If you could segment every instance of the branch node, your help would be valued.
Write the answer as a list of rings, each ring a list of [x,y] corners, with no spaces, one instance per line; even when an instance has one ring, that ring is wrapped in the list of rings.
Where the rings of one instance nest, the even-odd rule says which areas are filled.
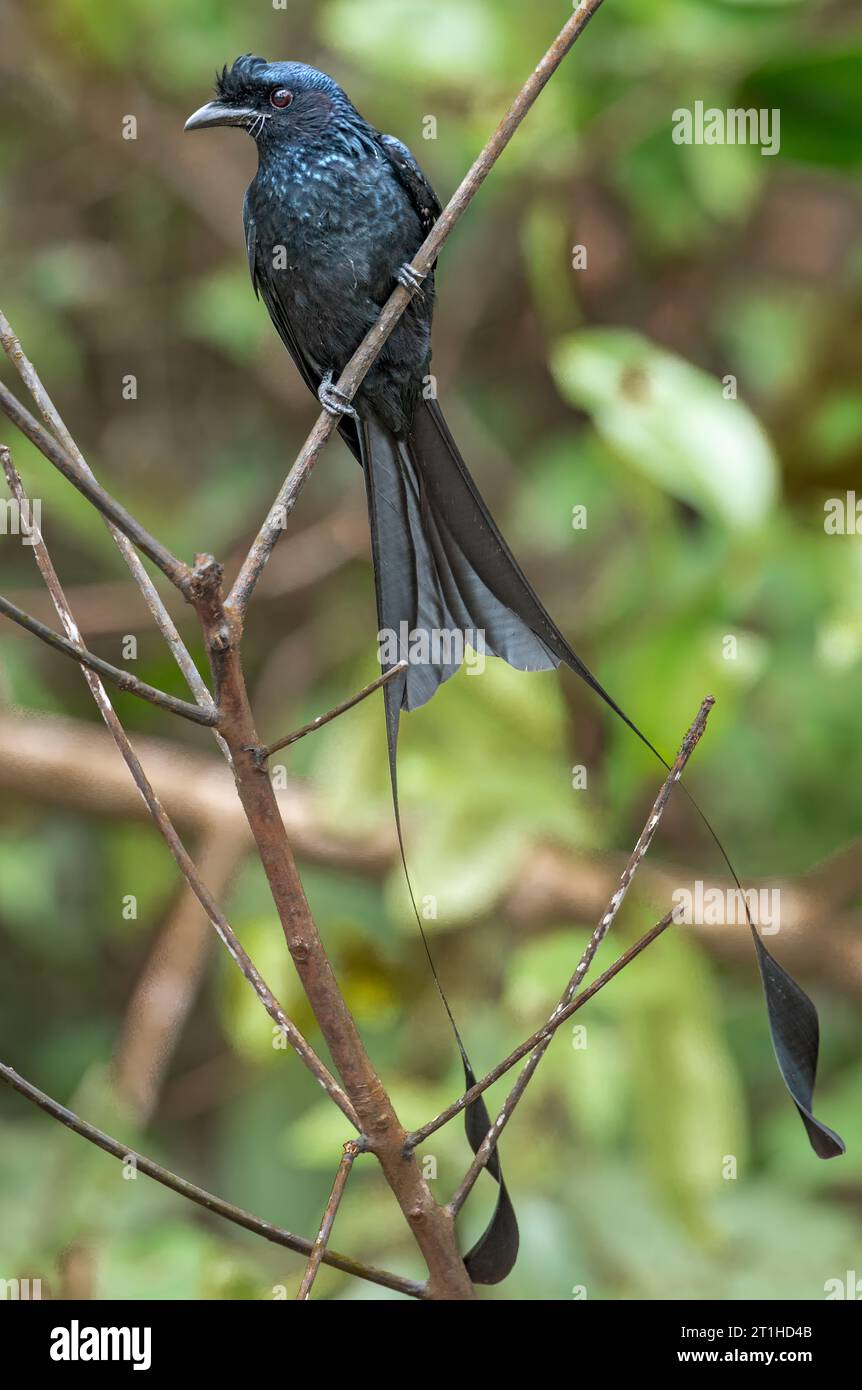
[[[243,751],[249,754],[257,770],[265,775],[267,774],[267,761],[269,754],[269,750],[265,747],[259,744],[242,744]]]
[[[221,608],[221,585],[224,569],[212,555],[203,553],[195,555],[195,563],[190,575],[189,590],[189,597],[196,606],[209,608],[212,612],[216,605]]]
[[[192,581],[202,594],[207,589],[211,590],[222,582],[223,568],[211,553],[202,552],[196,554],[192,574]]]

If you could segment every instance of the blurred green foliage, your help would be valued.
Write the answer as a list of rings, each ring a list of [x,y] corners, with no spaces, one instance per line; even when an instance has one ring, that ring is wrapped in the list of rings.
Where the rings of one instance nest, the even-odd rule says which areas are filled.
[[[862,458],[862,31],[842,0],[607,0],[453,235],[440,263],[434,364],[447,414],[485,493],[549,606],[602,681],[662,747],[673,748],[708,689],[719,701],[690,778],[745,876],[799,875],[859,834],[862,540],[823,534],[823,502],[859,484]],[[284,9],[219,0],[60,0],[37,8],[16,0],[5,6],[0,57],[7,119],[0,134],[0,274],[5,309],[80,443],[110,488],[176,551],[236,556],[270,501],[315,412],[246,281],[239,213],[254,154],[234,131],[183,138],[183,118],[206,98],[213,71],[245,50],[308,61],[336,75],[368,118],[411,144],[445,199],[568,12],[550,0],[293,0]],[[818,1165],[776,1076],[751,953],[711,958],[693,936],[667,935],[585,1010],[552,1046],[502,1146],[524,1236],[521,1263],[497,1297],[568,1299],[582,1285],[590,1298],[813,1298],[859,1263],[862,1121],[858,941],[851,970],[812,949],[806,979],[825,1024],[818,1111],[851,1141],[847,1159]],[[316,1230],[345,1127],[291,1054],[272,1049],[271,1025],[225,957],[214,954],[144,1133],[107,1078],[130,996],[175,897],[175,870],[152,829],[63,811],[49,786],[3,806],[0,848],[0,1054],[43,1088],[205,1186],[306,1235]],[[495,906],[539,841],[584,854],[630,848],[657,782],[643,749],[568,678],[518,675],[493,663],[479,679],[462,673],[402,728],[401,789],[416,893],[436,897],[435,951],[478,1067],[492,1064],[538,1024],[568,978],[591,923],[551,920],[527,930]],[[84,1252],[94,1295],[124,1298],[267,1298],[298,1286],[299,1260],[209,1219],[5,1095],[0,1096],[0,1277],[41,1275],[55,1293],[75,1287],[68,1250]],[[263,735],[275,737],[339,699],[373,674],[375,622],[359,472],[337,444],[319,466],[286,537],[320,525],[313,576],[290,571],[254,605],[246,659]],[[407,1126],[420,1124],[460,1090],[457,1067],[396,869],[385,881],[304,865],[312,908],[369,1045]],[[98,519],[23,441],[10,440],[29,491],[43,499],[44,532],[94,648],[118,663],[124,634],[138,635],[137,674],[178,692],[180,681],[133,591],[112,589],[126,574]],[[314,786],[322,820],[363,835],[391,825],[381,708],[370,701],[297,748],[288,766]],[[320,1046],[256,864],[243,862],[226,904],[240,936],[300,1027]],[[416,1257],[378,1172],[357,1163],[333,1244],[358,1256],[418,1274]],[[78,674],[26,637],[3,632],[3,704],[97,719]],[[671,113],[694,103],[780,107],[782,151],[674,145]],[[721,867],[701,830],[680,807],[668,816],[653,854],[704,876]],[[436,1134],[422,1153],[441,1199],[456,1186],[467,1158],[458,1125]],[[126,727],[207,748],[206,734],[120,696]],[[2,537],[3,587],[37,602],[31,552]],[[341,1299],[387,1296],[324,1269],[318,1293]],[[634,896],[618,927],[627,942],[663,907]],[[465,1249],[494,1200],[484,1178],[463,1219]],[[339,552],[333,516],[348,517],[359,542]],[[571,788],[577,763],[589,767],[588,792]],[[124,375],[138,378],[137,400],[122,399]],[[738,637],[737,660],[723,659],[724,635]],[[125,895],[137,895],[137,919],[122,916]]]

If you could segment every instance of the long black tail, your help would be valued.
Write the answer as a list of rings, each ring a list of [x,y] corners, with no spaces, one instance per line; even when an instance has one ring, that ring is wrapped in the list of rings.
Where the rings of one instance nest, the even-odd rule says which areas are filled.
[[[409,437],[398,439],[372,417],[359,428],[368,496],[379,626],[392,640],[383,655],[384,670],[407,654],[397,643],[404,633],[424,635],[423,661],[414,661],[385,687],[390,759],[397,814],[395,756],[400,710],[419,707],[459,668],[460,654],[443,642],[433,643],[434,633],[483,633],[485,650],[521,670],[550,669],[565,664],[586,682],[667,769],[667,760],[587,668],[553,622],[502,537],[462,459],[437,403],[426,400],[419,408]],[[807,996],[767,951],[749,918],[766,999],[773,1043],[782,1077],[801,1115],[816,1154],[826,1159],[844,1151],[842,1140],[812,1115],[812,1104],[819,1036],[816,1010]],[[691,796],[738,887],[740,881],[719,838]],[[463,1043],[455,1028],[459,1046],[466,1061]]]
[[[450,632],[457,626],[450,611],[427,540],[421,494],[411,461],[411,449],[375,420],[367,417],[358,427],[368,500],[380,637],[382,644],[391,634],[396,649],[381,647],[381,661],[384,671],[397,664],[405,653],[401,641],[403,632]],[[383,687],[391,785],[400,855],[416,922],[433,977],[458,1045],[467,1089],[475,1084],[476,1078],[435,964],[415,899],[407,863],[400,815],[397,775],[397,743],[401,708],[415,708],[428,700],[441,681],[454,674],[461,662],[450,659],[444,663],[413,662]],[[463,1260],[473,1283],[495,1284],[507,1277],[516,1260],[520,1241],[517,1222],[496,1149],[486,1167],[499,1186],[498,1200],[488,1227]],[[482,1094],[465,1109],[465,1131],[475,1154],[492,1125]]]

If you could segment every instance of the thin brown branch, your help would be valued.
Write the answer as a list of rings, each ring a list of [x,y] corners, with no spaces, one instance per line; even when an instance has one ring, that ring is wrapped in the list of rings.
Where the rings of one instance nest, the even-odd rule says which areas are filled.
[[[307,723],[284,738],[259,751],[258,756],[262,763],[276,752],[297,742],[350,710],[384,685],[407,666],[406,661],[401,661],[367,685],[361,690],[326,713]]]
[[[21,404],[6,386],[0,381],[0,407],[10,420],[99,512],[108,519],[145,555],[149,558],[185,596],[188,592],[190,573],[188,566],[176,558],[157,540],[118,502],[79,465]]]
[[[125,692],[136,696],[170,713],[208,727],[217,724],[217,713],[212,705],[207,709],[154,688],[131,673],[116,667],[74,642],[70,641],[28,614],[4,597],[0,595],[0,613],[26,630],[56,651],[74,660]],[[0,445],[0,461],[5,461],[9,453]]]
[[[713,696],[707,696],[703,701],[696,717],[686,735],[654,803],[648,820],[620,876],[619,886],[613,895],[606,911],[598,923],[572,976],[558,1008],[565,1007],[586,974],[602,941],[613,924],[629,887],[649,849],[674,786],[680,779],[683,771],[705,730],[707,720],[715,702]]]
[[[90,722],[32,710],[0,709],[0,795],[64,809],[77,816],[113,817],[139,821],[150,813],[101,729]],[[780,891],[783,959],[787,966],[825,982],[836,994],[862,1002],[862,915],[851,906],[862,894],[862,840],[856,839],[840,852],[841,873],[830,879],[831,859],[795,876],[757,878],[749,886]],[[569,850],[538,840],[525,840],[500,881],[497,896],[484,904],[483,918],[495,921],[522,940],[562,921],[598,921],[616,885],[626,857]],[[182,743],[141,733],[134,743],[169,817],[184,835],[204,836],[217,827],[248,851],[254,844],[226,763]],[[329,870],[382,880],[398,862],[395,834],[386,821],[359,833],[349,826],[334,829],[308,783],[293,777],[275,791],[279,813],[297,857]],[[633,886],[646,912],[679,889],[694,890],[694,872],[688,864],[646,859]],[[738,930],[704,923],[690,929],[700,945],[726,964],[750,960],[750,936],[746,925]],[[733,880],[716,872],[702,878],[704,887],[725,891]],[[828,921],[820,921],[826,903]]]
[[[258,850],[293,962],[347,1093],[354,1106],[368,1149],[374,1152],[428,1265],[430,1297],[468,1299],[475,1296],[458,1249],[451,1215],[438,1206],[414,1158],[403,1153],[406,1134],[367,1053],[355,1021],[345,1001],[312,916],[269,777],[255,755],[259,745],[239,654],[241,623],[226,611],[221,587],[222,569],[212,557],[199,556],[193,573],[192,596],[203,630],[212,667],[221,730],[231,754],[237,791]]]
[[[588,987],[581,992],[547,1022],[436,1117],[408,1136],[405,1148],[412,1150],[455,1117],[514,1066],[541,1043],[550,1040],[561,1025],[590,1000],[663,933],[673,922],[672,910],[630,947]]]
[[[349,1141],[344,1145],[342,1157],[324,1213],[297,1296],[297,1301],[307,1301],[321,1263],[324,1257],[334,1222],[353,1163],[361,1148],[355,1141]]]
[[[156,825],[166,842],[174,859],[223,943],[271,1017],[308,1068],[354,1126],[360,1129],[354,1108],[331,1074],[286,1014],[246,953],[201,877],[153,789],[98,676],[82,665],[82,672],[101,715]],[[43,538],[34,530],[33,539],[34,556],[70,641],[80,645],[80,635]],[[13,494],[21,507],[28,500],[8,450],[4,450],[4,466]]]
[[[118,1141],[84,1120],[23,1078],[10,1066],[0,1063],[0,1080],[78,1135],[119,1160],[190,1201],[238,1226],[250,1231],[275,1244],[307,1256],[312,1254],[315,1243],[272,1224],[206,1191]],[[347,1273],[414,1298],[426,1298],[427,1294],[423,1284],[360,1262],[325,1248],[321,1254],[322,1262]]]
[[[112,522],[106,519],[106,525],[174,658],[198,704],[203,708],[212,708],[212,698],[163,601],[130,541]],[[0,309],[0,343],[21,377],[49,428],[61,446],[87,476],[94,477],[93,473],[44,386],[33,364],[26,355],[5,314]]]
[[[430,272],[445,242],[549,80],[601,4],[601,0],[580,0],[571,17],[523,86],[516,99],[458,187],[411,263],[420,281]],[[305,442],[240,570],[226,602],[227,610],[242,619],[259,578],[306,481],[338,421],[324,410]],[[412,298],[412,293],[399,284],[340,376],[335,389],[350,402]]]
[[[708,716],[714,704],[714,697],[705,697],[694,721],[683,740],[676,758],[656,798],[651,813],[622,873],[619,884],[597,926],[549,1022],[553,1022],[571,1002],[578,986],[582,981],[600,945],[613,923],[632,880],[648,850],[672,791],[703,734]],[[454,1215],[458,1213],[496,1147],[501,1133],[510,1118],[550,1044],[549,1036],[533,1052],[479,1148],[462,1182],[451,1200],[450,1209]]]

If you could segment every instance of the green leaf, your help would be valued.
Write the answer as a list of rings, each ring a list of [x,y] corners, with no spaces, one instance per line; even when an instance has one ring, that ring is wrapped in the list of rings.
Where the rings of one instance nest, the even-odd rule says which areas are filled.
[[[807,49],[776,58],[749,75],[737,95],[737,104],[747,107],[778,109],[781,114],[781,157],[829,167],[858,168],[862,160],[862,49],[857,42],[855,46],[843,45],[828,51],[812,52]]]
[[[414,81],[431,80],[459,89],[466,80],[478,79],[499,69],[504,60],[503,33],[490,7],[465,4],[463,0],[438,0],[406,6],[399,0],[366,0],[360,7],[350,0],[339,0],[324,10],[321,26],[324,34],[339,50],[351,52],[379,72],[395,77],[403,76],[405,55],[409,55],[411,76]]]
[[[727,1162],[734,1159],[737,1173],[744,1162],[746,1144],[743,1104],[739,1080],[718,1022],[715,996],[702,954],[678,929],[640,957],[636,967],[617,980],[615,1006],[624,1009],[623,1019],[629,1042],[636,1130],[657,1189],[694,1235],[706,1240],[712,1233],[707,1199],[723,1189]]]
[[[754,527],[762,521],[775,501],[777,465],[769,440],[759,422],[741,401],[723,398],[721,382],[635,333],[611,329],[590,329],[562,339],[553,356],[553,371],[562,394],[572,404],[586,411],[609,446],[628,464],[664,490],[730,527]]]

